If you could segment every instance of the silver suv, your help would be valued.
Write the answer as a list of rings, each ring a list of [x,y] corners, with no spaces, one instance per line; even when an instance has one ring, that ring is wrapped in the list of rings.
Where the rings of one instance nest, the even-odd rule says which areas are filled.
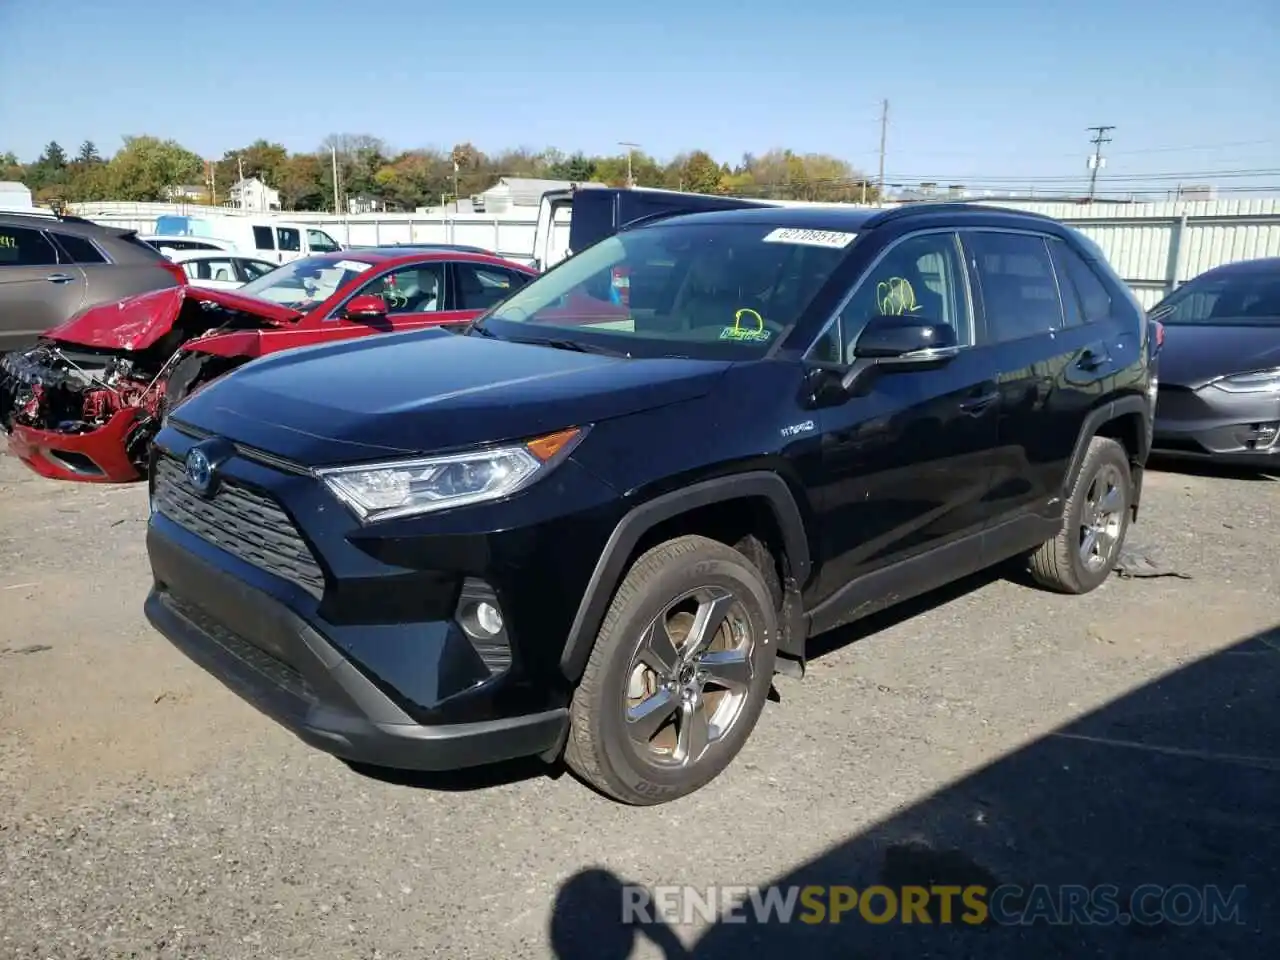
[[[67,320],[85,308],[185,282],[183,270],[138,237],[135,231],[106,227],[75,217],[33,212],[29,213],[0,213],[0,353],[29,346],[41,333]]]

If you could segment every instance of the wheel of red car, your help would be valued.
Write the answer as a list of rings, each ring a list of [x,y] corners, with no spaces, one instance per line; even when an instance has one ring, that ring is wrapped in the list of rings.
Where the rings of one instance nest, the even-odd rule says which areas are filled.
[[[571,706],[571,729],[565,751],[566,764],[591,786],[623,802],[640,805],[662,803],[692,793],[719,775],[733,760],[753,730],[769,694],[776,656],[777,618],[767,581],[750,559],[728,545],[699,536],[684,536],[654,547],[636,561],[620,585],[605,618]]]

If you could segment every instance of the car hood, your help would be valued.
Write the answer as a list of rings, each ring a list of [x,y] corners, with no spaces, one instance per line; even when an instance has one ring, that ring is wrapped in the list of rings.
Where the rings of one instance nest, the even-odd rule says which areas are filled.
[[[184,284],[160,289],[87,308],[71,319],[45,333],[45,338],[65,343],[104,349],[144,350],[168,333],[187,300],[213,304],[254,317],[271,326],[293,323],[304,315],[295,309],[232,291]]]
[[[705,396],[730,362],[673,358],[627,359],[427,329],[410,333],[382,335],[287,351],[255,361],[194,394],[174,412],[173,419],[299,464],[313,467],[444,450],[526,438]]]
[[[1164,343],[1159,355],[1159,378],[1161,382],[1189,387],[1195,389],[1218,377],[1280,366],[1280,325],[1226,325],[1217,323],[1200,325],[1166,324]]]

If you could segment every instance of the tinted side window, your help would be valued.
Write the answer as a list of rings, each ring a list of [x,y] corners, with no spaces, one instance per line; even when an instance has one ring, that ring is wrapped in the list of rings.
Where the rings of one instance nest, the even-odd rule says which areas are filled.
[[[55,249],[40,231],[25,228],[11,227],[0,225],[0,266],[50,266],[58,264],[58,256]]]
[[[188,261],[182,264],[184,270],[190,279],[211,280],[233,282],[237,280],[232,260],[228,259],[203,259]]]
[[[95,264],[107,262],[106,258],[93,243],[83,237],[67,234],[56,233],[52,235],[57,243],[70,258],[71,262],[78,264]]]
[[[1109,319],[1112,314],[1112,297],[1092,266],[1063,241],[1052,241],[1051,246],[1059,271],[1059,280],[1064,285],[1063,294],[1065,298],[1069,289],[1073,289],[1079,301],[1084,322],[1091,323]]]
[[[838,322],[821,337],[813,354],[814,358],[839,363],[852,363],[854,344],[869,320],[878,315],[908,315],[953,326],[960,345],[972,345],[972,326],[964,277],[964,268],[954,232],[922,234],[904,239],[894,246],[857,282],[852,295],[840,312]]]
[[[341,249],[337,243],[328,234],[323,231],[315,229],[308,229],[307,233],[309,246],[313,252],[331,252]]]
[[[455,264],[460,301],[458,309],[468,310],[487,309],[513,293],[524,285],[525,279],[522,275],[499,268],[459,262]]]
[[[273,265],[264,262],[251,260],[238,260],[236,261],[240,268],[242,275],[241,279],[247,282],[255,279],[275,269]]]
[[[278,242],[280,250],[288,252],[301,252],[301,233],[298,229],[281,227],[277,229]]]
[[[964,236],[980,286],[985,313],[987,342],[1006,342],[1047,333],[1061,328],[1064,324],[1063,311],[1046,239],[1031,235],[969,230]]]
[[[275,248],[272,228],[269,226],[253,226],[253,232],[255,247],[260,250],[274,250]]]

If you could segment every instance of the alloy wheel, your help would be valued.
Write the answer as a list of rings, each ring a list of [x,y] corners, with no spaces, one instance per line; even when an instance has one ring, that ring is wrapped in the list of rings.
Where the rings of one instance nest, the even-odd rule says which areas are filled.
[[[709,585],[687,592],[669,603],[642,631],[626,679],[625,729],[640,754],[656,765],[683,768],[697,763],[707,750],[726,737],[742,715],[754,670],[753,657],[756,639],[744,608],[728,589]]]
[[[1123,513],[1126,498],[1120,471],[1115,465],[1107,464],[1094,477],[1088,489],[1081,513],[1079,547],[1081,560],[1089,571],[1095,572],[1113,559],[1123,524]]]

